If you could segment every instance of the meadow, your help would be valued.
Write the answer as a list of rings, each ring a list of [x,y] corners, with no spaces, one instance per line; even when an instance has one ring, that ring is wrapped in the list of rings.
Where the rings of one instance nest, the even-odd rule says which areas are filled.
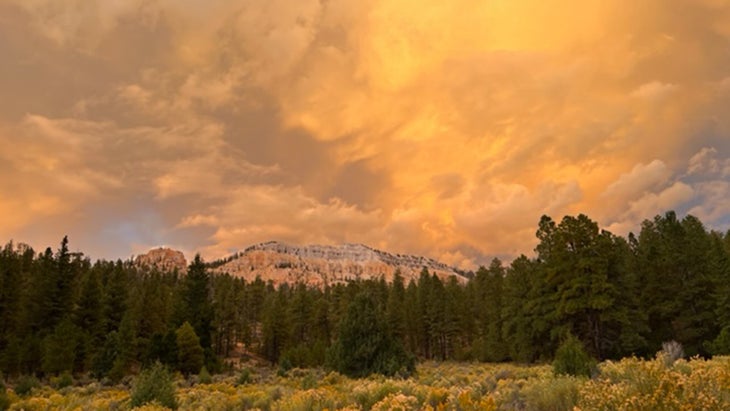
[[[451,410],[730,410],[730,357],[718,357],[708,360],[697,358],[670,363],[661,357],[651,360],[629,358],[616,362],[601,362],[591,378],[555,375],[550,365],[524,366],[511,364],[445,363],[428,362],[418,365],[416,375],[408,379],[393,379],[377,376],[361,379],[351,379],[336,373],[317,369],[294,369],[284,372],[266,368],[247,368],[235,374],[213,376],[210,383],[200,383],[196,377],[185,379],[178,375],[174,383],[179,410]],[[134,380],[129,377],[124,385],[104,386],[97,382],[78,384],[58,389],[46,384],[33,389],[24,396],[19,396],[9,387],[7,394],[11,410],[132,410],[130,398]],[[135,410],[161,410],[168,409],[155,403],[149,403]]]

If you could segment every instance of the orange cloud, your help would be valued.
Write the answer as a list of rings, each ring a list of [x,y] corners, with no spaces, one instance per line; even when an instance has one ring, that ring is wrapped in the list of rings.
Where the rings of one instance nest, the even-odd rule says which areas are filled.
[[[541,214],[585,213],[620,234],[636,229],[642,220],[671,208],[696,214],[715,229],[729,229],[730,121],[725,112],[730,103],[729,76],[730,4],[723,0],[652,0],[641,2],[498,0],[488,2],[386,1],[174,1],[82,2],[59,0],[16,0],[0,4],[0,39],[7,69],[0,71],[0,159],[0,215],[15,215],[0,221],[0,234],[6,237],[33,236],[45,230],[107,235],[93,250],[105,256],[126,256],[132,248],[164,242],[217,257],[253,242],[280,239],[295,242],[361,242],[399,252],[421,253],[468,268],[497,256],[508,257],[533,250],[535,225]],[[88,223],[78,215],[94,215]],[[48,227],[47,217],[60,219]]]

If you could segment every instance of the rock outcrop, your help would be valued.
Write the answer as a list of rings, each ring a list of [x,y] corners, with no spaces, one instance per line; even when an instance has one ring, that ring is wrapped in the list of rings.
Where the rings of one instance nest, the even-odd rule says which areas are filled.
[[[149,251],[145,254],[139,255],[135,258],[135,264],[141,267],[151,269],[155,268],[161,271],[167,271],[171,272],[177,269],[179,273],[185,273],[187,270],[187,263],[183,253],[179,251],[161,247]]]
[[[395,272],[399,270],[406,283],[413,279],[417,279],[424,267],[444,281],[453,276],[460,282],[465,282],[466,278],[450,266],[428,258],[409,255],[392,254],[359,244],[347,244],[339,246],[312,245],[306,246],[295,246],[277,242],[268,242],[249,247],[244,251],[229,257],[212,269],[213,272],[226,273],[252,281],[258,276],[265,281],[271,280],[277,285],[284,283],[305,283],[312,286],[320,286],[360,279],[376,279],[382,277],[389,282],[393,279]]]

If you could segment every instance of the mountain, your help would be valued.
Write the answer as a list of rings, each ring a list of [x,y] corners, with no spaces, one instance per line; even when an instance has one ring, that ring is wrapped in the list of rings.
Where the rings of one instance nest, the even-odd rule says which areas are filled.
[[[251,281],[259,275],[264,282],[270,280],[277,284],[302,282],[312,286],[320,286],[359,279],[376,279],[382,276],[388,281],[392,281],[395,271],[400,270],[406,284],[411,280],[417,280],[424,267],[444,281],[453,275],[461,284],[468,280],[454,268],[429,258],[409,255],[393,254],[378,250],[359,244],[346,244],[337,246],[319,245],[296,246],[278,242],[267,242],[252,246],[241,252],[211,265],[213,273],[225,273]]]
[[[183,253],[179,251],[164,247],[160,247],[151,250],[144,254],[137,256],[134,260],[136,265],[150,269],[155,268],[161,271],[173,271],[177,269],[179,273],[185,273],[187,270],[187,263]]]

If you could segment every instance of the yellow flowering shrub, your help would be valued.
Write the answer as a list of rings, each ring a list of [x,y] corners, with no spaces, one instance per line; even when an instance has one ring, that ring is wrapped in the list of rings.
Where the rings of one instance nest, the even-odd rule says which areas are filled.
[[[393,393],[395,394],[390,394],[378,402],[373,405],[372,410],[375,411],[386,411],[390,410],[395,411],[409,411],[417,408],[418,404],[418,399],[412,396],[407,396],[401,393]]]
[[[723,410],[730,409],[730,366],[727,359],[721,358],[713,360],[693,359],[689,361],[680,360],[669,366],[660,359],[646,361],[634,358],[628,358],[617,362],[606,362],[600,365],[601,376],[584,384],[581,390],[578,408],[584,410]]]
[[[238,410],[242,409],[279,410],[419,410],[490,411],[515,409],[534,410],[570,410],[574,411],[603,410],[730,410],[730,357],[720,357],[710,360],[695,359],[675,361],[670,367],[660,359],[646,361],[633,357],[614,362],[606,361],[599,365],[600,374],[593,379],[554,376],[549,366],[521,366],[510,364],[442,363],[429,362],[420,365],[415,376],[407,380],[392,379],[379,376],[356,380],[334,373],[326,373],[320,370],[299,370],[284,378],[262,369],[256,383],[237,385],[237,376],[216,376],[216,383],[193,385],[179,383],[176,392],[180,410]],[[68,387],[59,391],[46,386],[35,389],[30,397],[19,397],[10,390],[11,410],[130,410],[130,393],[122,387],[104,387],[97,383],[81,387]],[[158,404],[148,404],[135,410],[156,411],[166,409]]]

